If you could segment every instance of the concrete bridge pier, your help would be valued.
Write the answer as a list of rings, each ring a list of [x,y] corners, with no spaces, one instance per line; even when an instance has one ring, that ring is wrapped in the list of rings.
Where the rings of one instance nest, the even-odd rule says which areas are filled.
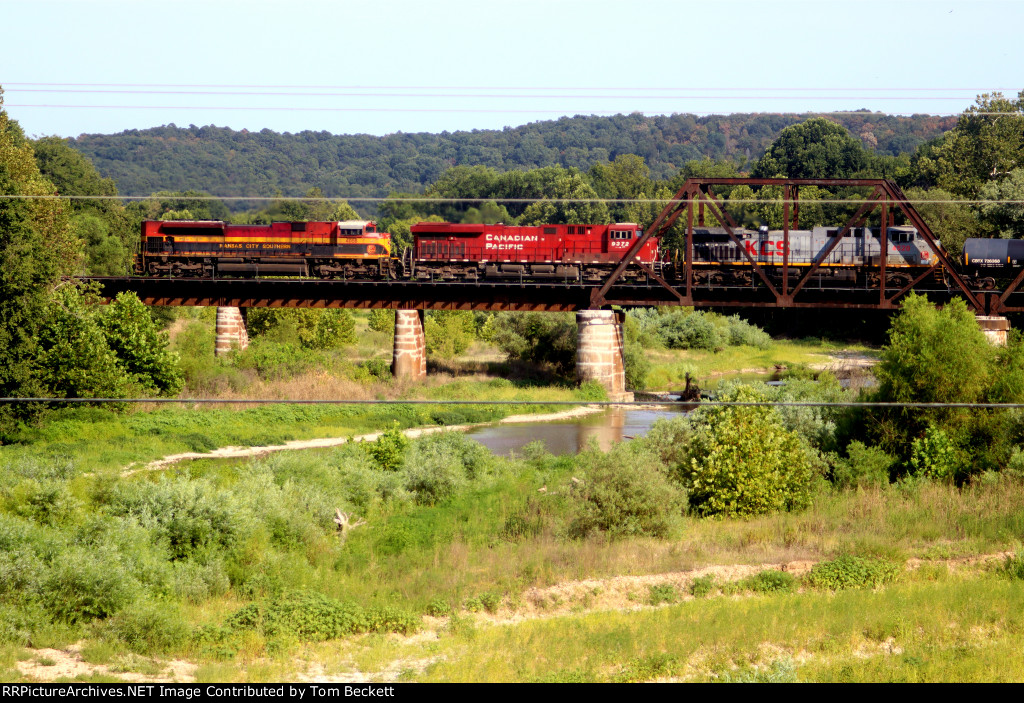
[[[424,328],[424,310],[396,310],[392,371],[394,376],[400,378],[420,379],[426,377],[426,352]]]
[[[234,350],[243,350],[248,347],[249,340],[246,325],[246,319],[245,308],[233,307],[218,307],[216,315],[215,340],[215,356],[222,356]]]
[[[1008,342],[1008,337],[1010,328],[1010,324],[1007,318],[1000,316],[985,316],[977,315],[976,319],[983,332],[990,343],[997,346],[1006,346]]]
[[[595,381],[605,388],[611,401],[632,401],[632,394],[626,391],[623,354],[624,346],[623,328],[624,313],[607,310],[583,310],[576,313],[578,332],[576,377],[579,382]]]

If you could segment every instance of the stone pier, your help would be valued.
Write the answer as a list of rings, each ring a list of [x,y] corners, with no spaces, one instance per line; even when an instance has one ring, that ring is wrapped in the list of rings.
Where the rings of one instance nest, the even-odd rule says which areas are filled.
[[[394,377],[418,379],[426,376],[426,353],[424,327],[424,310],[396,310],[392,371]]]
[[[976,319],[983,332],[990,343],[997,346],[1006,346],[1008,342],[1008,337],[1010,328],[1010,324],[1007,318],[1000,316],[985,316],[977,315]]]
[[[244,308],[234,307],[217,307],[216,319],[215,356],[222,356],[234,350],[244,350],[249,344]]]
[[[624,346],[623,331],[624,313],[606,310],[584,310],[576,313],[578,329],[577,358],[576,376],[579,382],[596,381],[607,390],[609,398],[614,401],[632,400],[632,394],[626,392],[623,353]]]

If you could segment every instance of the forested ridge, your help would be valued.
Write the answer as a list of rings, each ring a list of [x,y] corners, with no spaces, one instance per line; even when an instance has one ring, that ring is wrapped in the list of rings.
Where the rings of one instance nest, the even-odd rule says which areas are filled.
[[[688,114],[646,117],[636,112],[630,115],[569,117],[498,130],[427,133],[398,133],[380,137],[368,135],[337,135],[326,132],[279,133],[266,129],[256,132],[213,126],[164,126],[109,135],[83,134],[68,143],[89,158],[103,176],[114,179],[121,195],[146,195],[158,191],[200,190],[216,195],[301,196],[315,186],[327,197],[387,196],[391,191],[420,192],[454,165],[483,166],[502,171],[554,166],[584,170],[627,153],[643,157],[655,180],[668,180],[691,160],[729,161],[742,168],[757,160],[785,127],[805,121],[810,115],[735,114],[700,117]],[[858,138],[864,147],[883,157],[909,153],[953,127],[957,118],[919,115],[903,117],[865,111],[835,115],[831,118]]]

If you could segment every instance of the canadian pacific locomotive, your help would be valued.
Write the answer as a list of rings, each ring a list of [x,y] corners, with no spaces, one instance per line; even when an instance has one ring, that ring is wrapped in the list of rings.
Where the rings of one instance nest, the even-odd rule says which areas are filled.
[[[414,244],[409,254],[408,275],[414,278],[428,278],[446,280],[513,279],[554,279],[572,281],[600,281],[619,263],[623,255],[644,232],[635,223],[522,226],[508,226],[501,224],[461,224],[426,222],[411,226]],[[653,237],[636,252],[635,260],[649,266],[660,266],[658,243]],[[629,280],[645,275],[640,267],[629,267],[623,275]]]

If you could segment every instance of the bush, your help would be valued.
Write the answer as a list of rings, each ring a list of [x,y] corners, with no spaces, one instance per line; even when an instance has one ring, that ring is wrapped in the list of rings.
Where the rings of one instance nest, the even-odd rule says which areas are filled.
[[[366,370],[374,377],[386,381],[392,379],[391,363],[389,360],[381,358],[375,358],[366,361],[363,365]]]
[[[842,555],[836,559],[816,564],[805,578],[807,583],[812,587],[830,590],[838,590],[846,588],[854,588],[875,587],[896,580],[901,570],[900,564],[877,558]]]
[[[666,346],[671,349],[696,349],[713,351],[726,345],[727,339],[719,330],[709,316],[701,312],[693,312],[689,314],[678,313],[662,316],[657,325],[656,332]]]
[[[266,337],[279,342],[297,342],[304,349],[322,350],[339,347],[356,342],[354,317],[345,309],[281,308],[255,307],[247,310],[247,329],[254,338]]]
[[[258,632],[269,638],[284,637],[293,637],[306,641],[322,641],[359,633],[376,632],[380,633],[391,632],[410,633],[419,628],[419,618],[405,611],[390,607],[366,609],[356,604],[340,602],[315,592],[302,591],[283,594],[280,598],[247,605],[229,617],[224,624],[228,630],[250,630]]]
[[[1024,551],[1019,551],[1014,555],[1007,557],[1001,569],[1002,574],[1013,580],[1024,580]]]
[[[649,586],[648,593],[647,604],[653,606],[657,606],[663,604],[671,604],[677,602],[679,597],[676,587],[671,584],[658,584]]]
[[[373,443],[363,443],[370,455],[380,468],[386,471],[396,471],[403,466],[405,459],[405,453],[409,446],[409,440],[397,426],[381,433]]]
[[[796,579],[791,573],[770,569],[753,575],[741,581],[739,585],[741,589],[763,594],[780,593],[788,593],[794,591],[796,587]]]
[[[718,590],[718,584],[716,578],[712,575],[706,575],[708,576],[698,577],[693,580],[690,586],[690,593],[696,598],[703,598],[711,595]]]
[[[472,312],[452,310],[428,311],[424,324],[426,350],[429,355],[447,359],[453,358],[466,351],[475,339],[476,331],[475,318]]]
[[[688,491],[691,505],[701,514],[730,517],[759,515],[781,510],[801,509],[809,503],[812,474],[811,452],[798,435],[784,427],[778,414],[771,407],[716,406],[698,409],[691,419],[692,430],[686,451],[674,468]],[[764,397],[748,387],[739,387],[724,396],[723,400],[757,402]]]
[[[139,583],[119,564],[109,559],[74,551],[61,556],[60,560],[54,563],[39,585],[39,599],[44,608],[53,620],[71,624],[109,617],[132,601],[139,589]]]
[[[368,320],[368,326],[371,330],[390,334],[394,334],[395,318],[395,311],[391,309],[380,308],[370,309]]]
[[[578,330],[574,315],[570,313],[501,312],[486,321],[480,336],[493,343],[506,354],[509,360],[526,362],[549,368],[556,373],[569,377],[574,371]]]
[[[913,476],[942,480],[948,480],[954,477],[962,463],[959,458],[957,449],[945,431],[933,425],[929,425],[923,437],[915,438],[912,443],[910,463]]]
[[[107,621],[105,629],[109,634],[124,643],[133,651],[141,653],[163,652],[174,649],[184,644],[190,636],[191,629],[178,609],[173,604],[142,601],[133,604],[115,615]]]
[[[888,485],[890,478],[890,469],[896,460],[877,447],[868,447],[858,441],[852,441],[847,448],[848,458],[840,460],[833,469],[833,483],[838,488],[855,488],[878,487]]]
[[[674,521],[684,510],[686,503],[685,494],[667,476],[664,466],[654,453],[639,443],[619,443],[607,454],[592,449],[582,453],[577,458],[577,466],[586,467],[582,484],[574,489],[575,517],[569,526],[570,536],[581,538],[596,533],[603,533],[613,538],[644,535],[662,537],[667,535]]]

